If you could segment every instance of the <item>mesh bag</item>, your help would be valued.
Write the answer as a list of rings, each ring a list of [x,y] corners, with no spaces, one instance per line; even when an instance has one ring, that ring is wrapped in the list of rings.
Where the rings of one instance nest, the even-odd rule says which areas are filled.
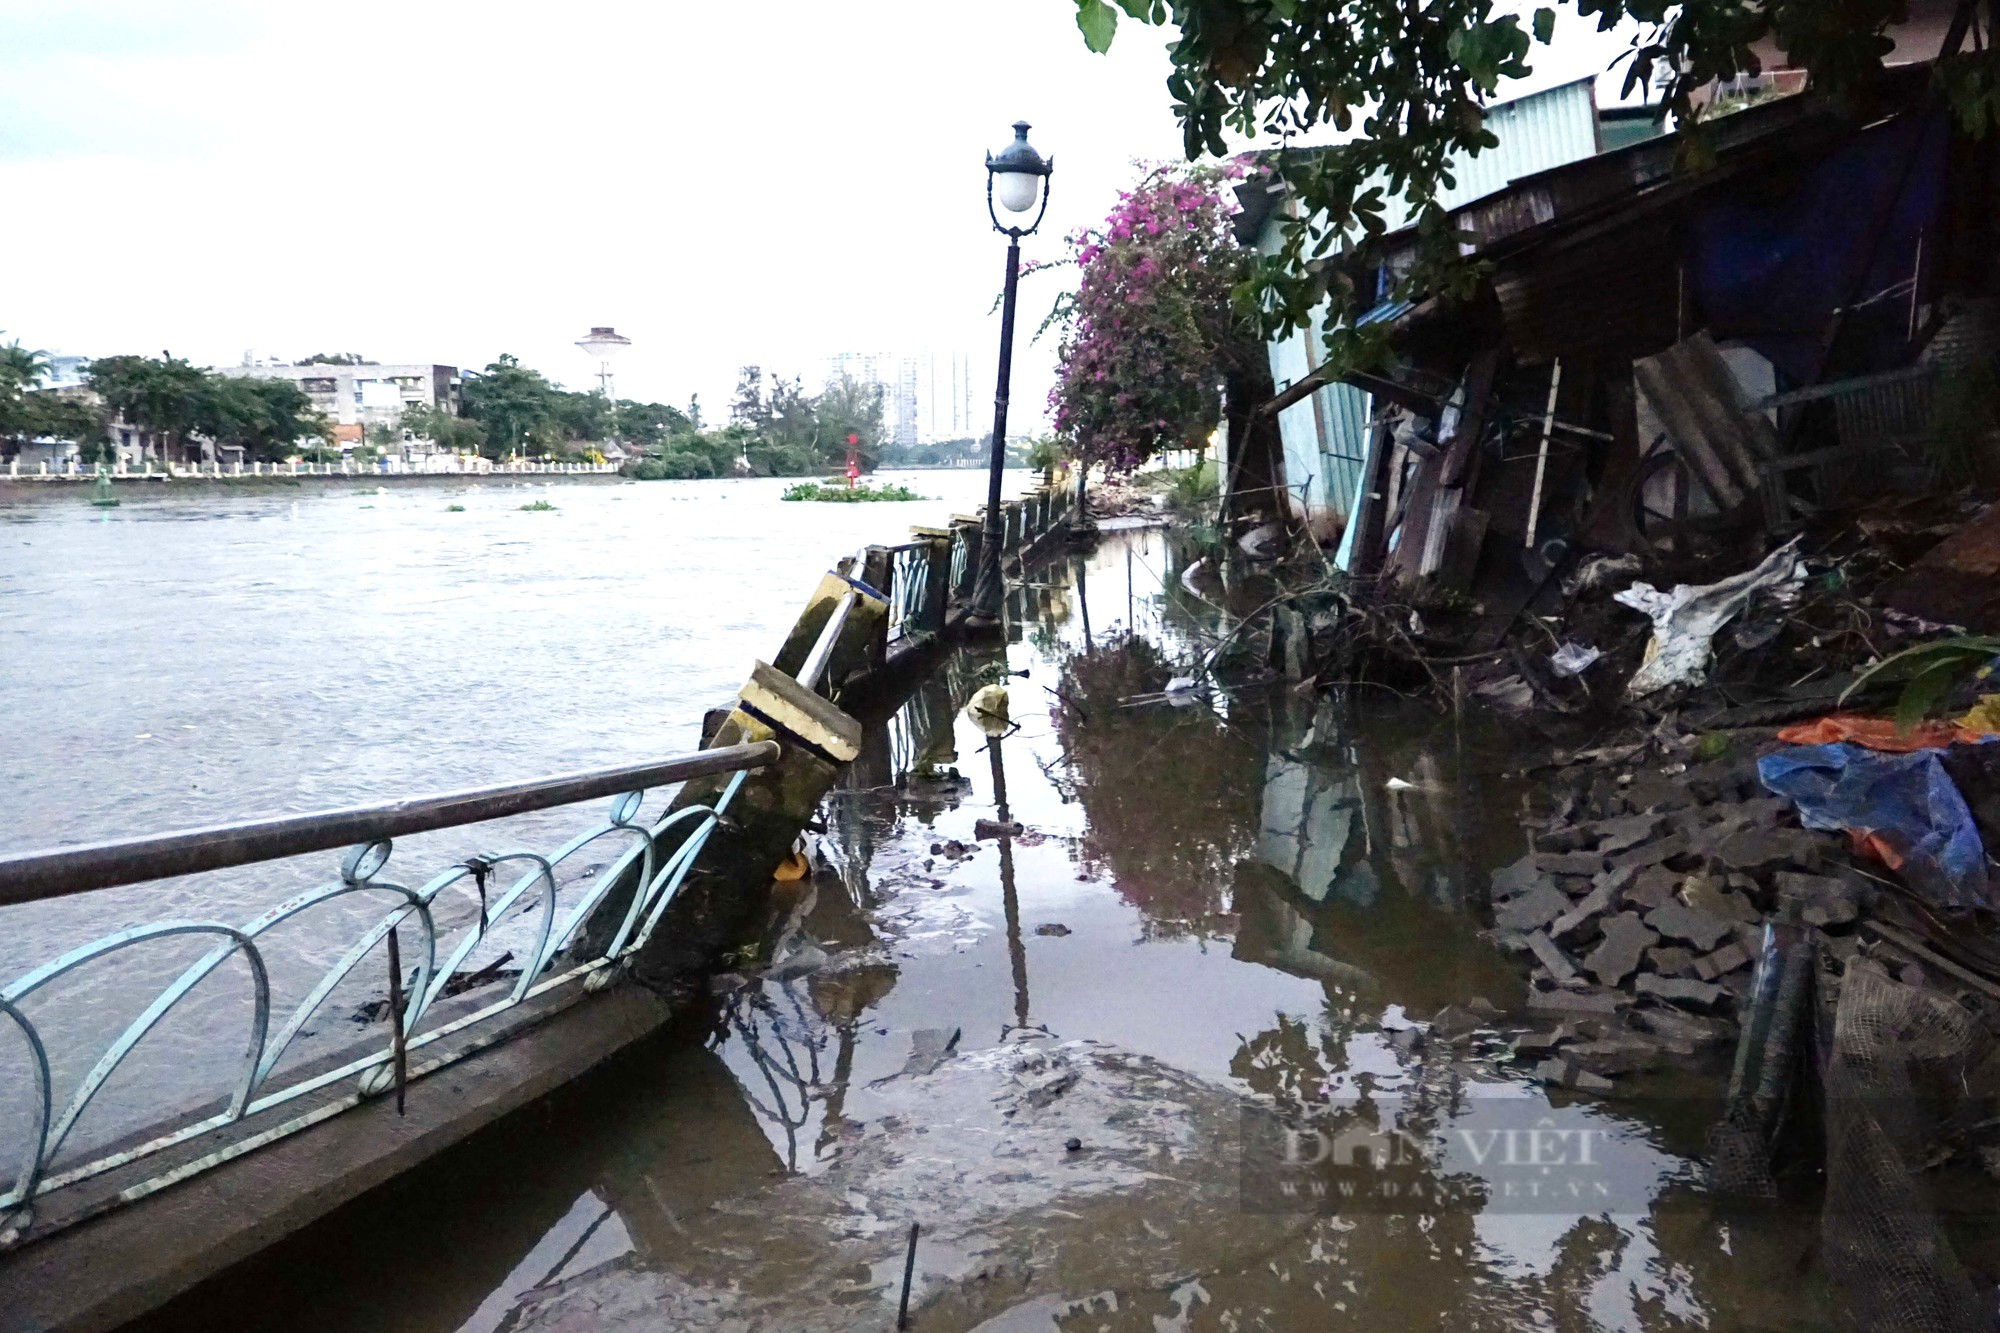
[[[1824,1081],[1827,1183],[1822,1222],[1826,1269],[1842,1292],[1858,1326],[1870,1330],[1949,1331],[1991,1329],[1994,1324],[1944,1234],[1918,1175],[1940,1119],[1922,1095],[1925,1088],[1958,1081],[1974,1042],[1970,1014],[1941,996],[1894,981],[1868,959],[1850,963],[1840,988]]]

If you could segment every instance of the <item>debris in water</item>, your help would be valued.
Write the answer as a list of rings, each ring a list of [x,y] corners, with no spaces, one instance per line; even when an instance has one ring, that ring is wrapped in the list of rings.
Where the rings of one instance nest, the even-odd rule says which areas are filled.
[[[964,709],[965,715],[988,737],[1004,734],[1010,726],[1008,690],[1002,684],[987,684],[974,693]]]

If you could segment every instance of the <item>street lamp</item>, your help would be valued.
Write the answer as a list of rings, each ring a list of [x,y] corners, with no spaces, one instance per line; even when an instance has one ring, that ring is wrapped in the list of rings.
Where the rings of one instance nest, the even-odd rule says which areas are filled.
[[[617,443],[616,401],[613,392],[612,359],[631,345],[631,339],[617,333],[613,327],[592,327],[586,337],[577,341],[575,345],[598,360],[600,387],[610,413],[612,443]]]
[[[1053,160],[1043,158],[1028,142],[1029,123],[1022,121],[1014,123],[1014,140],[998,154],[987,154],[989,216],[995,229],[1009,237],[987,505],[983,524],[978,575],[969,620],[985,625],[998,624],[1004,589],[1000,570],[1002,533],[1001,496],[1021,238],[1036,231],[1046,209]],[[1035,210],[1033,221],[1024,226],[1003,223],[995,206],[1016,216]]]

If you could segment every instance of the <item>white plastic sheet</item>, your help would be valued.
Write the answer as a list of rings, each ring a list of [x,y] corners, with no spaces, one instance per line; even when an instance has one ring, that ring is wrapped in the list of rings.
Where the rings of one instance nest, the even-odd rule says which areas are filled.
[[[1780,606],[1795,600],[1806,576],[1803,563],[1796,559],[1797,536],[1748,571],[1716,583],[1699,587],[1682,584],[1665,593],[1642,581],[1613,596],[1615,600],[1648,616],[1654,623],[1654,637],[1648,646],[1644,662],[1626,687],[1630,697],[1641,697],[1671,685],[1703,682],[1712,661],[1712,637],[1759,592],[1770,592]]]

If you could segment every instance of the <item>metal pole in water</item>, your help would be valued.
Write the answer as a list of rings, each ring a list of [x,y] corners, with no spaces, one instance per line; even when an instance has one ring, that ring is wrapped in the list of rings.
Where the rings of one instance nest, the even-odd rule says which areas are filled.
[[[398,931],[397,927],[392,927],[387,937],[387,948],[390,977],[390,1017],[392,1025],[394,1066],[397,1115],[404,1116],[407,1076],[407,1051],[404,1028],[402,975]]]
[[[908,1308],[913,1276],[917,1243],[920,1229],[918,1223],[913,1222],[910,1229],[903,1282],[896,1327],[900,1331],[908,1328]]]

